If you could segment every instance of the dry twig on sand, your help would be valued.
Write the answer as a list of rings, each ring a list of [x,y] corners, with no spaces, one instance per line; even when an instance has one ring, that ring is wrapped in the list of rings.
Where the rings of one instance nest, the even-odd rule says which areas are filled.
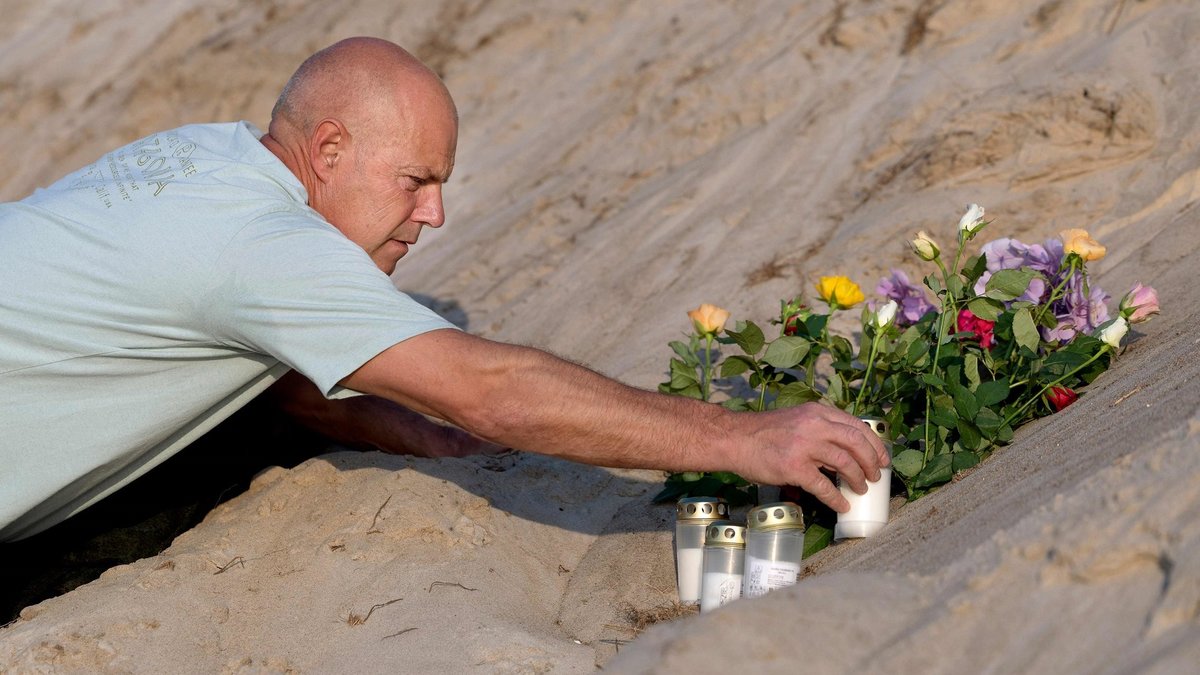
[[[404,599],[402,598],[397,598],[392,600],[374,605],[369,609],[365,616],[361,616],[353,613],[350,613],[346,620],[349,625],[355,626],[365,624],[375,610],[395,603]]]

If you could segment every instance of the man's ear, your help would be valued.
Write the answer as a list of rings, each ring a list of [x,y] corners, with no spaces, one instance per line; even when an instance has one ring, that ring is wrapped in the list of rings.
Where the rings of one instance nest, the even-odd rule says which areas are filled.
[[[310,136],[308,152],[310,164],[316,177],[323,182],[329,182],[333,175],[335,169],[347,149],[350,136],[345,126],[340,120],[329,118],[318,123]]]

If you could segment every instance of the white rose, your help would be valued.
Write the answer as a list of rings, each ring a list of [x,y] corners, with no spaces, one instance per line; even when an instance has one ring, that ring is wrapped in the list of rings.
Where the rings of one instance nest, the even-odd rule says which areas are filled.
[[[974,234],[977,229],[982,225],[984,216],[984,208],[976,204],[972,203],[960,220],[958,227],[959,231],[968,234]]]
[[[1119,348],[1121,341],[1128,331],[1128,323],[1124,317],[1119,317],[1107,323],[1100,329],[1098,337],[1104,342],[1115,349]]]
[[[874,321],[875,326],[879,328],[883,328],[891,324],[894,319],[898,309],[897,301],[890,300],[875,311]]]

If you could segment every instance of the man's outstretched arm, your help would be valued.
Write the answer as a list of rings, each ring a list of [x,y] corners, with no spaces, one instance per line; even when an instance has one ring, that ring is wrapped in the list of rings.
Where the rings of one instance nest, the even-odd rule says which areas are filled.
[[[603,466],[689,471],[733,471],[756,483],[801,486],[839,512],[849,507],[834,484],[819,471],[826,468],[840,473],[859,494],[866,491],[865,479],[878,480],[880,467],[890,462],[882,442],[856,418],[827,406],[813,404],[762,413],[735,413],[713,404],[636,389],[536,349],[490,341],[454,330],[439,330],[413,337],[384,351],[342,381],[343,386],[381,396],[408,408],[443,419],[497,444]]]
[[[382,397],[367,395],[334,400],[326,399],[314,384],[296,371],[291,371],[272,386],[266,394],[281,409],[307,428],[322,434],[334,441],[354,448],[378,450],[393,454],[407,454],[432,457],[456,457],[500,452],[505,448],[470,435],[460,429],[431,422],[423,416]]]

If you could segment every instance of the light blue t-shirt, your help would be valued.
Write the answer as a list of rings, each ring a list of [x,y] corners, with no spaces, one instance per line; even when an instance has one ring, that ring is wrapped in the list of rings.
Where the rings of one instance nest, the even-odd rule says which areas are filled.
[[[24,538],[69,517],[162,462],[252,399],[292,367],[332,397],[339,381],[385,349],[414,335],[454,326],[398,291],[363,251],[308,206],[305,188],[260,141],[260,131],[243,122],[188,126],[150,136],[114,151],[19,202],[0,204],[0,541]]]

